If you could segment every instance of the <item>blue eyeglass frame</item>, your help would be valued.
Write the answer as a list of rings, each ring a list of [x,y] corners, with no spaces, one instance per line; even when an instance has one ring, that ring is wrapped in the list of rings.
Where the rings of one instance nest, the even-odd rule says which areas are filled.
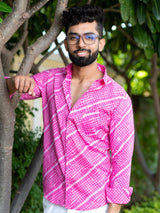
[[[85,33],[81,35],[76,33],[69,33],[66,37],[68,43],[68,37],[71,35],[77,36],[77,43],[76,41],[73,45],[78,43],[81,37],[83,41],[85,44],[89,44],[85,42],[83,37],[89,35],[87,36],[92,35],[94,35],[95,36],[93,40],[93,44],[96,39],[97,38],[101,39],[103,37],[101,36],[91,32],[87,32],[89,33]]]

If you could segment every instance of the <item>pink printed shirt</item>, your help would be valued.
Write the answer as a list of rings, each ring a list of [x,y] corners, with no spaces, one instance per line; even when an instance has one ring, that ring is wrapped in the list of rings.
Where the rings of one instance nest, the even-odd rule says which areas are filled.
[[[71,89],[70,89],[72,74],[72,63],[66,67],[48,70],[33,76],[35,83],[35,90],[36,98],[42,97],[42,101],[44,125],[44,140],[43,163],[43,185],[45,198],[51,202],[62,206],[68,209],[83,210],[95,209],[108,203],[112,203],[125,204],[129,202],[133,187],[129,187],[131,167],[131,161],[133,152],[134,136],[134,130],[132,106],[131,101],[124,89],[108,76],[104,66],[97,64],[98,69],[104,73],[103,79],[97,80],[92,84],[88,91],[84,93],[71,109]],[[34,98],[25,93],[21,99],[32,99]]]

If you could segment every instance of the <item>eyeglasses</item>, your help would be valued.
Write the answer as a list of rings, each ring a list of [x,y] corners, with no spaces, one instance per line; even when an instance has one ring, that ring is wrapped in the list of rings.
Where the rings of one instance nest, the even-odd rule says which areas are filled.
[[[75,33],[71,33],[66,36],[67,42],[69,45],[74,45],[78,43],[81,37],[83,41],[86,45],[87,44],[90,45],[95,43],[96,39],[97,38],[101,39],[102,37],[99,35],[97,35],[93,33],[87,33],[80,35]]]

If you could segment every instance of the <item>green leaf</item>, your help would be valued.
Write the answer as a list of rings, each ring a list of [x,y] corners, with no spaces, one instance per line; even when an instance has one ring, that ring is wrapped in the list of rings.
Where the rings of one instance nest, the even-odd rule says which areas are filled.
[[[137,19],[135,11],[136,11],[136,2],[133,0],[130,2],[130,17],[129,21],[131,25],[132,23],[132,27],[133,26],[137,24]]]
[[[3,21],[2,17],[1,19],[0,17],[0,23],[4,22]]]
[[[138,77],[136,78],[142,79],[148,77],[148,75],[149,75],[147,71],[143,70],[138,70],[140,71],[136,72],[135,77]]]
[[[124,21],[128,21],[129,20],[130,12],[130,0],[119,0],[120,4],[121,16],[123,20]]]
[[[147,22],[146,22],[149,28],[152,33],[160,32],[160,21],[157,20],[154,15],[149,15],[151,14],[147,13]]]
[[[133,30],[133,32],[134,38],[138,46],[143,49],[147,49],[145,48],[152,49],[153,47],[153,43],[149,33],[148,34],[147,28],[139,25],[136,25]]]
[[[149,59],[151,59],[154,53],[154,49],[152,48],[145,48],[144,50],[146,58]]]
[[[159,21],[160,19],[160,1],[158,0],[153,0],[151,1],[152,5],[152,10],[155,16]]]
[[[129,21],[132,25],[133,27],[137,22],[137,18],[135,12],[135,1],[133,0],[119,0],[120,4],[121,16],[123,20],[123,21],[127,22],[125,21]]]
[[[149,28],[152,33],[156,33],[156,29],[155,24],[151,16],[149,16],[151,15],[147,13],[147,24]]]
[[[6,3],[2,2],[0,2],[0,10],[1,12],[5,12],[10,13],[12,11],[11,7],[9,7]]]
[[[146,14],[146,5],[144,3],[140,2],[139,2],[137,6],[137,16],[139,24],[143,24],[145,22]]]

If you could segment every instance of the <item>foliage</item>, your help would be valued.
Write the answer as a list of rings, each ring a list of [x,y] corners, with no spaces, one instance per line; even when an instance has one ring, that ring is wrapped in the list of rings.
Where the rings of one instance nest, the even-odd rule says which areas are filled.
[[[160,55],[160,35],[159,37],[160,31],[160,1],[158,0],[119,0],[120,3],[121,15],[124,22],[129,22],[133,27],[133,35],[135,40],[140,48],[144,49],[145,54],[148,59],[152,59],[151,58],[154,52],[156,52]]]
[[[2,2],[0,2],[0,11],[6,13],[10,13],[12,10],[6,3]],[[0,19],[0,23],[2,23],[3,19],[1,17]]]
[[[131,67],[128,69],[127,74],[130,80],[130,84],[132,92],[132,95],[149,95],[151,92],[150,84],[149,80],[150,76],[150,63],[145,59],[143,55],[137,59],[135,63],[133,63]]]
[[[160,11],[160,0],[119,0],[121,13],[109,11],[105,13],[105,21],[104,25],[106,33],[105,37],[107,41],[104,52],[108,53],[109,57],[116,66],[118,68],[123,71],[128,67],[126,75],[129,79],[131,84],[131,94],[137,98],[133,101],[136,106],[135,117],[135,121],[141,145],[147,164],[152,171],[155,172],[158,152],[157,149],[157,134],[156,130],[157,126],[153,105],[151,98],[145,98],[144,95],[149,94],[150,96],[150,85],[149,80],[150,76],[151,64],[150,59],[155,51],[160,55],[160,21],[159,17]],[[22,101],[16,111],[18,122],[16,120],[15,133],[15,138],[13,158],[13,196],[18,186],[20,181],[23,177],[32,157],[37,145],[37,141],[36,137],[37,133],[30,131],[30,124],[26,124],[27,120],[26,111],[33,116],[32,110],[25,105],[21,106]],[[28,36],[29,44],[33,44],[43,33],[49,29],[50,25],[53,20],[56,3],[58,1],[49,1],[46,5],[29,19]],[[134,186],[134,195],[136,198],[143,193],[149,194],[153,189],[151,184],[143,172],[135,155],[134,155],[133,159],[132,176],[131,185]],[[37,179],[27,200],[22,212],[40,212],[42,195],[41,188],[42,188],[41,173],[37,178]],[[105,9],[117,5],[118,0],[100,0],[93,0],[91,4],[96,4]],[[8,50],[12,48],[20,38],[21,34],[21,30],[18,30],[10,40],[7,45]],[[87,3],[87,0],[77,1],[70,0],[68,6]],[[138,56],[142,48],[145,53],[145,57],[143,53],[132,61],[132,66],[127,67],[131,60],[133,55]],[[122,30],[130,36],[129,39],[120,31],[118,27],[122,28]],[[103,64],[103,59],[99,57],[98,62]],[[31,0],[31,5],[39,1],[37,0]],[[160,89],[160,78],[157,85]],[[111,30],[114,25],[117,30]],[[119,8],[114,8],[118,10]]]
[[[157,147],[158,143],[157,138],[157,122],[156,122],[154,110],[153,105],[153,100],[149,97],[145,97],[141,96],[135,96],[133,97],[134,109],[135,126],[136,126],[140,143],[145,160],[151,172],[156,172],[157,161],[158,153]],[[139,164],[137,157],[134,152],[132,165],[132,169],[131,184],[134,187],[133,200],[137,200],[141,198],[142,194],[146,194],[147,195],[151,193],[154,189],[150,182],[146,176],[143,172],[140,165]]]
[[[137,202],[134,206],[133,204],[130,210],[129,209],[125,209],[124,212],[125,213],[159,213],[160,211],[160,195],[158,194],[154,194],[153,196],[148,198],[149,197],[144,197],[142,202],[138,203]]]
[[[25,102],[21,101],[16,109],[16,119],[14,135],[13,159],[13,164],[12,169],[13,167],[12,183],[13,181],[12,188],[12,199],[20,183],[23,178],[35,152],[41,133],[40,129],[37,129],[35,132],[31,130],[31,128],[30,124],[28,120],[28,115],[32,116],[33,117],[34,116],[33,112],[38,109],[32,108],[27,104]],[[41,169],[34,183],[29,195],[21,212],[22,213],[32,213],[30,212],[39,213],[41,209],[42,211],[42,201],[41,203],[43,197],[42,188],[42,171]]]

